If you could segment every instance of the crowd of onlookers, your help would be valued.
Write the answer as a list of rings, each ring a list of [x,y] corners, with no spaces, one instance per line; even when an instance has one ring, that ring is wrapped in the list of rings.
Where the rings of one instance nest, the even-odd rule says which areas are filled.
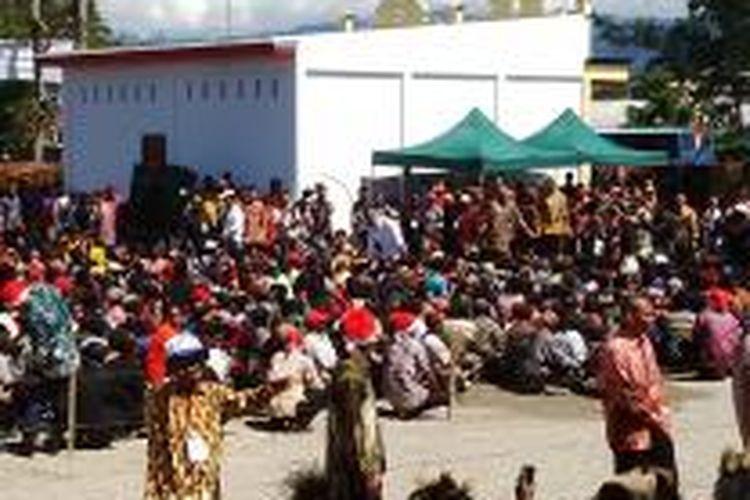
[[[54,449],[61,443],[67,377],[78,372],[78,423],[83,444],[100,446],[141,426],[145,387],[158,387],[166,377],[166,344],[184,330],[198,336],[209,350],[208,364],[217,380],[241,388],[276,380],[289,380],[286,390],[274,397],[262,417],[272,428],[303,429],[323,406],[341,341],[370,343],[375,391],[397,418],[411,418],[432,407],[448,404],[453,390],[466,390],[479,379],[522,393],[543,393],[560,386],[584,394],[596,394],[593,372],[598,346],[620,321],[622,300],[644,294],[655,304],[658,319],[650,334],[660,362],[666,369],[695,371],[708,378],[728,376],[750,304],[746,283],[750,237],[750,199],[740,196],[730,200],[713,199],[699,211],[681,194],[660,198],[653,183],[614,184],[592,188],[566,183],[521,184],[487,181],[483,185],[454,187],[439,182],[423,193],[413,194],[400,208],[364,188],[353,207],[351,230],[332,228],[332,207],[322,184],[294,199],[277,185],[269,193],[239,186],[228,175],[185,194],[185,206],[172,230],[151,247],[129,240],[123,223],[126,204],[112,189],[84,196],[14,189],[0,198],[0,352],[0,404],[4,428],[22,430],[22,452],[33,452],[41,430],[50,430],[47,444]]]

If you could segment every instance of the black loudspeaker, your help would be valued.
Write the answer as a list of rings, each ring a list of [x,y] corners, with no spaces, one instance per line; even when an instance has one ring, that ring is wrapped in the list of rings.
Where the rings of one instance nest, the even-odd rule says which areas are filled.
[[[146,239],[151,241],[155,238],[166,236],[174,227],[188,200],[182,195],[182,191],[190,192],[193,188],[197,179],[195,172],[187,168],[174,166],[165,166],[161,168],[155,168],[151,165],[139,165],[135,167],[132,179],[130,195],[130,216],[131,226],[134,231],[133,238],[140,240]]]
[[[142,137],[141,144],[141,164],[147,167],[154,168],[166,167],[167,163],[167,145],[166,136],[159,134],[147,134]]]

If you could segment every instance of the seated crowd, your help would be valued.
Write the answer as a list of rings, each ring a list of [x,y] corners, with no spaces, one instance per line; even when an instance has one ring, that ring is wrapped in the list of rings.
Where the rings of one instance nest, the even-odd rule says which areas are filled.
[[[650,334],[661,364],[668,369],[697,371],[701,376],[717,378],[728,376],[750,306],[750,293],[743,288],[748,273],[746,251],[750,227],[750,201],[740,197],[723,204],[713,199],[701,215],[681,195],[662,203],[652,183],[585,188],[568,182],[563,188],[494,182],[452,190],[440,182],[399,212],[363,188],[352,212],[352,232],[334,231],[325,186],[318,185],[293,203],[282,189],[263,196],[254,188],[241,188],[227,176],[193,191],[174,231],[148,248],[123,236],[119,198],[111,191],[83,196],[10,192],[0,200],[0,308],[0,414],[4,428],[21,430],[23,453],[33,453],[41,432],[47,430],[51,449],[60,447],[67,387],[59,382],[78,371],[78,434],[84,445],[101,446],[142,426],[145,387],[154,389],[164,383],[169,340],[186,331],[200,338],[208,350],[208,363],[216,380],[240,388],[283,380],[288,384],[258,417],[279,430],[305,429],[324,405],[342,341],[367,342],[376,393],[397,418],[412,418],[433,407],[449,404],[452,392],[483,380],[520,393],[545,393],[555,386],[595,395],[594,370],[598,346],[620,321],[622,301],[636,294],[650,296],[659,318]],[[67,338],[49,327],[69,315],[72,327]],[[61,318],[42,316],[51,309]]]

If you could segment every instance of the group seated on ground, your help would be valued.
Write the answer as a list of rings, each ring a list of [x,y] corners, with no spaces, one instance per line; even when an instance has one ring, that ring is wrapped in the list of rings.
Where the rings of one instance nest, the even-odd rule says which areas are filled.
[[[139,427],[142,417],[140,387],[157,387],[165,381],[165,342],[182,331],[192,332],[211,348],[208,364],[217,379],[240,388],[282,379],[291,381],[287,390],[275,398],[262,418],[279,430],[305,429],[325,405],[326,392],[337,363],[336,344],[347,341],[340,332],[372,337],[375,391],[399,418],[414,418],[436,406],[450,404],[451,394],[482,380],[522,394],[541,394],[558,385],[583,394],[595,394],[594,375],[598,345],[618,325],[622,300],[639,293],[651,297],[660,316],[651,335],[662,365],[669,370],[691,370],[712,378],[726,376],[750,306],[750,295],[746,289],[750,201],[740,196],[723,205],[712,202],[701,216],[683,196],[661,201],[652,183],[594,187],[545,185],[541,188],[497,182],[452,189],[441,182],[414,200],[413,218],[400,224],[397,210],[364,189],[354,207],[352,232],[334,231],[325,187],[320,184],[295,201],[277,186],[265,196],[252,187],[242,188],[227,176],[217,181],[209,180],[192,194],[173,231],[149,245],[125,239],[118,220],[120,200],[111,190],[91,195],[10,192],[0,199],[0,230],[4,244],[0,258],[0,300],[2,304],[0,374],[3,391],[0,403],[7,428],[21,427],[27,449],[32,449],[39,430],[48,427],[52,438],[59,437],[64,409],[41,381],[51,379],[36,368],[40,353],[49,352],[56,339],[24,336],[24,313],[16,304],[27,288],[52,290],[70,307],[80,362],[79,412],[84,439],[97,446]],[[55,419],[41,419],[39,407],[51,407]]]

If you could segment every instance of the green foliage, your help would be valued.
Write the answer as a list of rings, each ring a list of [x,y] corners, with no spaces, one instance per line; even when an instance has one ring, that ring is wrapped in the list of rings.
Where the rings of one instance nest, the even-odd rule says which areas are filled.
[[[668,69],[661,67],[657,67],[637,78],[634,83],[632,91],[633,97],[645,102],[644,106],[631,107],[628,111],[628,121],[630,125],[639,127],[658,126],[686,126],[690,124],[693,112],[690,103],[690,98],[684,91],[683,86],[678,83],[676,75]]]
[[[742,128],[740,108],[747,100],[750,87],[748,76],[750,69],[750,3],[744,0],[690,0],[690,46],[688,67],[691,72],[689,76],[696,82],[696,96],[699,102],[705,103],[714,120],[719,119],[718,125],[731,129],[737,130]]]
[[[30,0],[0,0],[0,38],[23,39],[30,38],[32,33],[32,23],[29,5]]]
[[[25,160],[33,157],[34,144],[37,136],[45,133],[54,127],[55,122],[56,110],[53,104],[47,102],[41,103],[36,99],[32,82],[16,81],[1,81],[0,86],[0,153],[6,153],[15,159]]]
[[[77,14],[77,0],[42,0],[42,26],[36,26],[31,15],[30,0],[0,0],[0,38],[6,38],[28,40],[33,38],[35,28],[40,28],[41,36],[47,38],[64,38],[71,39],[75,37],[75,21]],[[111,31],[103,20],[96,1],[89,0],[89,11],[88,40],[91,47],[99,47],[111,45],[114,39]]]
[[[714,139],[714,145],[716,152],[720,157],[736,159],[741,160],[750,157],[750,139],[747,134],[739,131],[725,130],[716,135]]]
[[[634,82],[634,92],[647,103],[644,108],[631,110],[629,114],[633,125],[686,125],[699,116],[707,121],[725,151],[744,152],[744,135],[741,110],[750,96],[750,3],[746,0],[689,0],[689,17],[667,26],[654,22],[643,21],[627,24],[619,24],[610,20],[599,20],[599,28],[606,40],[618,45],[633,45],[657,51],[658,57],[647,71]]]
[[[24,122],[24,118],[28,111],[34,107],[34,100],[33,86],[30,82],[6,81],[0,83],[0,153],[7,153],[14,158],[27,158],[33,149],[33,138],[28,137],[28,126]]]

